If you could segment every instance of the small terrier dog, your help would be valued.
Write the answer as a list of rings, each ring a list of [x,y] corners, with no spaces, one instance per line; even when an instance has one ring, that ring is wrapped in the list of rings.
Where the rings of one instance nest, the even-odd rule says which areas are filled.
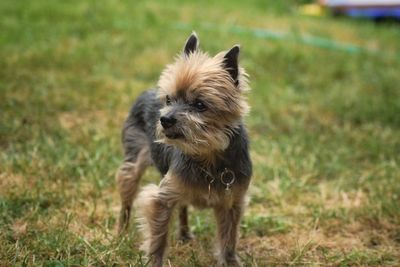
[[[122,140],[125,153],[124,161],[117,172],[117,178],[122,204],[119,221],[119,233],[124,232],[128,225],[134,199],[137,194],[140,178],[149,165],[154,164],[163,177],[159,185],[151,184],[144,187],[138,195],[135,206],[143,228],[145,241],[142,247],[151,258],[151,266],[162,266],[168,239],[168,227],[174,208],[179,206],[179,234],[181,240],[186,241],[192,237],[188,224],[187,205],[213,208],[217,225],[217,248],[218,264],[225,266],[239,266],[240,262],[235,252],[237,244],[240,220],[244,209],[245,197],[252,173],[252,164],[249,156],[247,132],[242,119],[249,109],[244,94],[249,89],[246,72],[238,65],[239,45],[235,46],[226,52],[222,52],[212,57],[198,49],[199,41],[197,35],[193,32],[186,42],[182,53],[162,73],[156,90],[149,90],[140,95],[131,109],[123,127]]]

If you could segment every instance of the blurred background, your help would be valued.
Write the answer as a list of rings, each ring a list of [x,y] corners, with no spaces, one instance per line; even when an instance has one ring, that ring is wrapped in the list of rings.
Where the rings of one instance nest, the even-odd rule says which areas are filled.
[[[395,266],[400,264],[400,33],[395,1],[390,1],[389,13],[382,13],[382,4],[370,6],[342,1],[267,1],[126,1],[118,0],[96,1],[20,1],[2,0],[0,7],[0,266],[47,266],[99,266],[122,265],[145,266],[146,262],[139,250],[140,238],[134,222],[128,235],[121,239],[114,235],[119,202],[113,175],[122,159],[120,131],[130,106],[138,94],[155,85],[162,70],[179,52],[193,29],[199,34],[201,47],[212,55],[241,43],[240,63],[250,75],[251,90],[248,96],[252,111],[246,119],[250,134],[254,172],[249,205],[242,222],[239,254],[245,266],[319,265],[342,266]],[[215,263],[212,256],[214,226],[211,212],[192,210],[191,227],[198,239],[184,246],[171,237],[168,261],[171,266],[211,266]],[[148,170],[142,183],[157,182],[160,178],[155,170]]]

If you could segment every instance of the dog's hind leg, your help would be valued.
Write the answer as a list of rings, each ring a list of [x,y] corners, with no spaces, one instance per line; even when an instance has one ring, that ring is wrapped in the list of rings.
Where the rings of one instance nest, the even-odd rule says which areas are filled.
[[[191,232],[190,231],[188,220],[188,208],[186,205],[182,205],[179,209],[179,237],[178,235],[179,240],[183,242],[187,242],[194,238]]]
[[[121,208],[119,218],[118,233],[120,234],[126,230],[129,224],[129,223],[133,201],[137,193],[141,176],[142,176],[145,170],[151,163],[150,155],[146,137],[142,131],[127,127],[124,132],[124,136],[125,160],[118,170],[116,175],[121,201]]]

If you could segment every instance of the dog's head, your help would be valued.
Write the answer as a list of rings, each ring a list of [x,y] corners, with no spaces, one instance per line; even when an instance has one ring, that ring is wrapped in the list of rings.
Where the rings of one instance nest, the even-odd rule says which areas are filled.
[[[173,64],[167,66],[163,72],[158,83],[159,91],[158,97],[164,104],[160,111],[160,119],[157,126],[157,134],[160,142],[176,146],[187,154],[200,156],[223,150],[229,145],[230,137],[238,126],[243,116],[248,112],[249,108],[243,93],[248,89],[247,76],[243,69],[238,66],[239,46],[235,46],[228,51],[222,52],[212,57],[198,49],[199,39],[193,32],[186,42],[182,53],[178,56]]]

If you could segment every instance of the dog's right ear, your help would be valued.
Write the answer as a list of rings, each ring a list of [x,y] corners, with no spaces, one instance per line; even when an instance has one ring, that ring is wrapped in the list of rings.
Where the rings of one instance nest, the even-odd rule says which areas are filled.
[[[184,47],[184,54],[186,55],[190,55],[188,54],[193,53],[198,49],[199,43],[199,41],[197,36],[195,32],[193,31],[189,38],[187,40]]]
[[[240,46],[238,45],[236,45],[232,48],[225,54],[223,64],[224,64],[224,68],[227,70],[234,81],[236,86],[237,86],[239,82],[238,79],[239,71],[238,62],[238,58],[240,50]]]

